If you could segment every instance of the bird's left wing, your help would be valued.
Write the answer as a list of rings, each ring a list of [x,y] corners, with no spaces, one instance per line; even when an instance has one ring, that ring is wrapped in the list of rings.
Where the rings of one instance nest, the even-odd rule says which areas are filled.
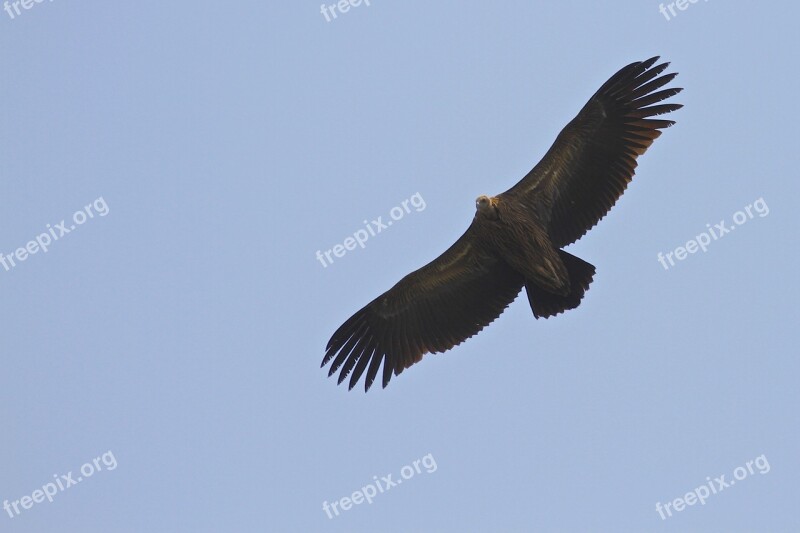
[[[649,118],[682,108],[681,104],[657,104],[680,92],[680,88],[660,89],[674,78],[676,74],[660,75],[670,65],[666,62],[655,66],[658,56],[645,61],[633,63],[621,69],[602,85],[573,120],[561,131],[553,145],[538,164],[516,185],[500,196],[508,198],[513,197],[542,213],[551,241],[557,249],[577,240],[605,216],[621,195],[632,178],[637,164],[636,160],[673,121]]]
[[[360,310],[339,327],[328,342],[322,366],[332,361],[329,376],[341,368],[338,380],[339,384],[350,374],[349,388],[352,389],[366,370],[365,391],[371,386],[383,361],[383,388],[388,384],[393,374],[398,375],[406,368],[421,360],[425,353],[444,352],[474,335],[499,316],[520,292],[523,282],[522,277],[500,260],[482,251],[475,237],[475,222],[446,252],[432,262],[405,277],[393,287]]]

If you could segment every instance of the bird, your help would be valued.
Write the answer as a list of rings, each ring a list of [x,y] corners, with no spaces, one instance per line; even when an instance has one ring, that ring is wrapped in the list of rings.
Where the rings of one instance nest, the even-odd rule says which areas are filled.
[[[350,376],[348,390],[352,389],[366,372],[363,390],[368,391],[380,372],[384,389],[394,376],[420,361],[426,353],[443,353],[483,330],[515,300],[524,286],[534,318],[548,318],[578,307],[595,275],[595,266],[561,249],[581,238],[605,216],[621,196],[634,175],[638,159],[673,121],[653,118],[682,108],[680,103],[661,103],[679,93],[683,88],[664,88],[678,73],[663,74],[670,63],[657,64],[658,56],[622,67],[595,92],[572,121],[563,128],[538,164],[510,189],[496,196],[479,195],[473,220],[464,234],[438,258],[408,275],[347,319],[333,334],[327,344],[321,367],[330,362],[329,377],[339,370],[338,385]]]

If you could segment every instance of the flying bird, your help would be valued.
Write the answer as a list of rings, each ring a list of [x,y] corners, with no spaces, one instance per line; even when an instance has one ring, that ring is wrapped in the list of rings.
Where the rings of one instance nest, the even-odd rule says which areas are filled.
[[[678,73],[662,74],[670,63],[656,64],[658,57],[627,65],[606,81],[570,123],[563,129],[541,161],[512,188],[496,196],[479,196],[476,200],[476,212],[468,229],[450,248],[432,262],[411,273],[353,315],[337,329],[327,344],[322,366],[331,363],[328,376],[339,370],[338,384],[350,375],[349,388],[353,388],[366,371],[365,392],[373,384],[383,362],[382,384],[385,388],[393,376],[421,360],[426,353],[443,353],[471,337],[497,318],[524,288],[535,318],[547,318],[578,307],[594,276],[595,266],[560,249],[576,241],[603,218],[623,193],[634,174],[636,160],[673,121],[650,118],[680,109],[683,105],[659,103],[681,92],[681,88],[664,88]]]

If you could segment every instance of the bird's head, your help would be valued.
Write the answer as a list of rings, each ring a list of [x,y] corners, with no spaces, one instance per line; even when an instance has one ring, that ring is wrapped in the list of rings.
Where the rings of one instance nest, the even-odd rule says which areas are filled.
[[[476,200],[476,215],[483,216],[492,219],[498,219],[498,199],[495,197],[489,197],[485,195],[481,195]]]

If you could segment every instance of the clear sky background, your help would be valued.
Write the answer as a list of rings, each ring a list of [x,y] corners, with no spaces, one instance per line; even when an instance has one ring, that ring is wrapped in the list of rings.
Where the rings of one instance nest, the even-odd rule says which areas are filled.
[[[655,2],[436,2],[371,0],[327,22],[318,2],[54,2],[36,3],[13,18],[0,11],[0,250],[6,257],[36,238],[92,203],[94,217],[9,269],[0,267],[0,502],[32,497],[18,514],[0,509],[0,531],[267,531],[798,531],[799,417],[797,200],[798,196],[798,6],[792,2],[698,1],[668,20]],[[610,215],[568,251],[596,265],[596,277],[579,309],[548,320],[534,320],[524,293],[484,332],[445,354],[430,355],[383,388],[346,390],[319,367],[328,337],[352,313],[448,247],[470,224],[477,195],[504,192],[528,171],[596,89],[621,66],[655,55],[671,62],[684,108],[670,116],[676,121],[641,159],[634,181]],[[316,257],[417,193],[426,203],[325,268]],[[768,209],[665,271],[656,254],[669,252],[760,199]],[[428,469],[330,519],[322,508],[387,475],[400,480],[403,467],[427,456]],[[760,456],[762,469],[664,520],[655,509],[722,475],[727,481]],[[33,492],[86,464],[93,475],[37,504]]]

